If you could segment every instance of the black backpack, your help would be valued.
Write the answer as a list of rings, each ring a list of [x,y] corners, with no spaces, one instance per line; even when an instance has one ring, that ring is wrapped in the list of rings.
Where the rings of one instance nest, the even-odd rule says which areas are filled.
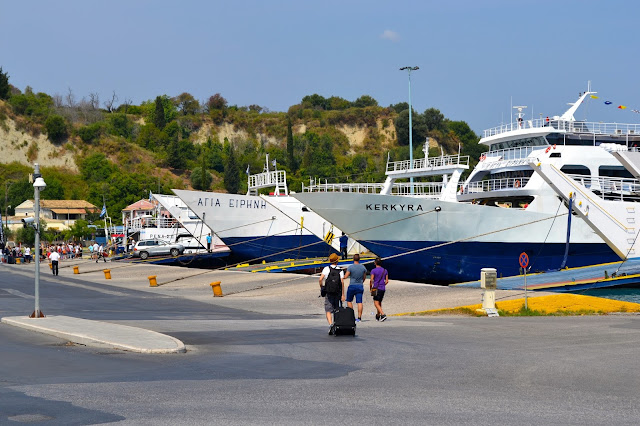
[[[330,271],[325,282],[325,290],[327,294],[335,295],[341,293],[342,289],[342,285],[341,281],[340,274],[342,270],[338,268],[329,267]]]

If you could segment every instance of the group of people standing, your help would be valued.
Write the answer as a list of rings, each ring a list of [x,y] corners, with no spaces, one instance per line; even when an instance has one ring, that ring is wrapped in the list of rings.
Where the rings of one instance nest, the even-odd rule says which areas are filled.
[[[325,295],[325,301],[324,305],[327,321],[331,327],[333,324],[333,313],[340,306],[340,302],[347,302],[347,306],[353,309],[353,299],[355,299],[357,306],[357,315],[356,322],[362,321],[363,306],[364,284],[367,274],[367,268],[360,263],[360,258],[359,254],[354,254],[353,259],[353,263],[347,267],[346,272],[342,268],[338,267],[339,256],[334,253],[329,256],[330,265],[324,268],[319,278],[319,282],[321,293]],[[375,267],[370,273],[369,290],[373,298],[373,302],[377,312],[376,317],[376,321],[385,321],[387,317],[382,308],[382,303],[388,282],[388,273],[386,269],[382,267],[382,263],[380,258],[375,258]],[[339,274],[340,284],[339,292],[326,288],[324,284],[331,274]],[[350,278],[349,286],[345,290],[344,279]],[[329,331],[331,335],[332,327]]]

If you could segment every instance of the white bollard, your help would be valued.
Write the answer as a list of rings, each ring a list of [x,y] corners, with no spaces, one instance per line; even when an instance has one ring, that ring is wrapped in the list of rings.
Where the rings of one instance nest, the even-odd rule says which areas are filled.
[[[495,303],[495,292],[497,285],[497,272],[495,268],[481,268],[481,286],[484,290],[483,295],[482,310],[488,313],[496,312]]]

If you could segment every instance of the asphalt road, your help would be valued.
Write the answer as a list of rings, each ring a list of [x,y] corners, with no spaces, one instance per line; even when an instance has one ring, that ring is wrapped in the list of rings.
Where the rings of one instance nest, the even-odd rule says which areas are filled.
[[[640,417],[640,380],[637,356],[640,346],[640,316],[495,318],[435,317],[391,317],[385,324],[367,318],[358,328],[358,337],[330,337],[322,311],[314,315],[290,314],[284,301],[281,314],[269,315],[207,303],[170,296],[42,274],[41,307],[45,314],[74,316],[133,325],[172,335],[187,344],[188,353],[165,355],[138,354],[73,345],[51,337],[0,324],[0,424],[52,424],[77,425],[102,423],[135,424],[431,424],[436,425],[483,424],[637,424]],[[0,266],[0,316],[22,315],[33,311],[33,278],[12,274]]]

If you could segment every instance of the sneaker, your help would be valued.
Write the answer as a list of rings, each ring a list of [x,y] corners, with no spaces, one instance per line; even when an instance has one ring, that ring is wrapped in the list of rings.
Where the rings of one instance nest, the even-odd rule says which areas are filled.
[[[331,325],[329,330],[328,335],[334,335],[334,330],[333,325]]]
[[[361,318],[358,318],[354,321],[358,322],[361,322]]]
[[[379,321],[380,319],[380,315],[378,314],[376,314],[376,321]]]
[[[380,319],[381,322],[386,320],[387,318],[387,316],[386,315],[382,315],[381,314]]]

